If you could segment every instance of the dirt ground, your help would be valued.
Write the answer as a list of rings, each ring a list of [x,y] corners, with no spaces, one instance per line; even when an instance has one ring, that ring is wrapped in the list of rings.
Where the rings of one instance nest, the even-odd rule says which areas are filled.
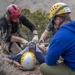
[[[32,71],[23,71],[18,69],[17,67],[14,66],[14,65],[10,65],[11,64],[5,63],[5,64],[4,63],[0,66],[0,75],[42,75],[42,73],[40,71],[39,65],[36,65],[36,68],[33,70]],[[0,63],[1,64],[1,63]],[[3,65],[4,64],[4,65]]]
[[[37,64],[35,67],[35,69],[31,71],[24,71],[20,70],[15,66],[10,64],[2,59],[2,56],[7,56],[4,54],[3,53],[0,49],[0,75],[42,75],[42,73],[40,71],[40,65]]]
[[[39,65],[36,65],[36,68],[32,71],[24,71],[18,70],[16,71],[21,74],[18,75],[42,75],[40,71]]]

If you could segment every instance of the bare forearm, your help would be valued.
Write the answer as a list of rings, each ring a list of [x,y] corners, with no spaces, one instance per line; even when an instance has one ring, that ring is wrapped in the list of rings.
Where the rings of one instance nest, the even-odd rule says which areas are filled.
[[[21,42],[21,38],[16,36],[12,36],[11,38],[11,42]]]
[[[21,65],[19,63],[14,60],[12,60],[8,58],[5,57],[4,60],[11,64],[13,64],[17,66],[17,65]]]
[[[10,63],[12,62],[12,60],[6,57],[4,57],[4,60]]]
[[[44,39],[48,36],[49,32],[50,31],[45,30],[41,37],[42,38]]]

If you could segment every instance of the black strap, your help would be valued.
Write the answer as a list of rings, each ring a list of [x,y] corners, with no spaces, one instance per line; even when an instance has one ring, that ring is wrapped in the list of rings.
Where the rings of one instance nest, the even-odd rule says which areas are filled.
[[[11,54],[12,53],[11,49],[13,42],[10,42],[9,47],[8,45],[8,50]]]

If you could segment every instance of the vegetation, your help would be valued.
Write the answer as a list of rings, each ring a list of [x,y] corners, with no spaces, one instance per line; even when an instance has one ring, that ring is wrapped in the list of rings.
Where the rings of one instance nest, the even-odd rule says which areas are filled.
[[[39,39],[41,35],[44,31],[46,27],[46,26],[49,22],[48,12],[47,14],[45,11],[39,10],[36,11],[31,13],[29,9],[22,9],[23,14],[36,26],[38,33],[39,37]],[[24,32],[28,32],[24,34],[27,36],[25,37],[27,40],[31,40],[32,39],[32,35],[29,29],[24,26],[22,28],[23,33]],[[48,36],[46,41],[48,41],[49,43],[50,36],[51,35]]]

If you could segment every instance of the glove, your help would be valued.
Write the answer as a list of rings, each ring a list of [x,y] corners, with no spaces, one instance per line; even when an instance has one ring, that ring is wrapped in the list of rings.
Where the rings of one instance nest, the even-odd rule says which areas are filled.
[[[33,43],[37,43],[38,41],[38,35],[34,35],[33,39],[32,40]]]
[[[21,41],[21,42],[24,46],[28,45],[28,41],[22,38]]]

